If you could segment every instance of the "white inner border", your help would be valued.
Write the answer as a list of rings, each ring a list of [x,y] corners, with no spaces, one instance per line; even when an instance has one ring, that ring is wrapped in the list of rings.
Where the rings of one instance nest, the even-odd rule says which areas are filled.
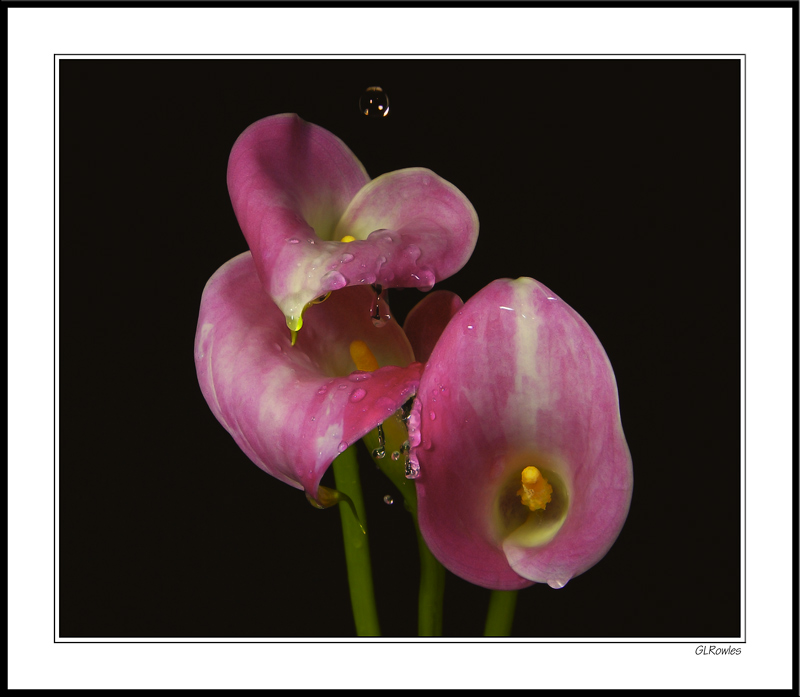
[[[490,9],[458,8],[249,8],[243,9],[9,8],[9,33],[9,688],[214,688],[340,687],[543,688],[786,688],[791,686],[791,479],[792,155],[791,10],[787,8],[510,8]],[[748,496],[747,521],[747,640],[738,656],[695,656],[697,644],[481,643],[467,640],[457,645],[415,639],[403,644],[243,644],[53,643],[53,514],[52,439],[54,287],[46,270],[54,267],[52,181],[54,54],[338,54],[345,48],[378,55],[395,54],[718,54],[747,55],[747,335],[747,463],[753,491],[758,491],[761,468],[769,466],[770,497]],[[710,591],[686,568],[685,583]],[[340,666],[358,664],[358,673],[343,675]],[[712,543],[717,530],[697,530]],[[37,238],[33,256],[25,242]]]

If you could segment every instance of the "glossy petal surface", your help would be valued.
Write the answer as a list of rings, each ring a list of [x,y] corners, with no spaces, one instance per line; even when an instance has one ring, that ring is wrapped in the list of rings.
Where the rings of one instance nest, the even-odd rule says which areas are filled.
[[[494,281],[458,310],[437,343],[425,371],[414,408],[412,443],[422,470],[418,483],[420,528],[432,552],[451,571],[473,583],[494,589],[514,589],[542,581],[558,588],[599,561],[616,539],[627,515],[632,487],[632,466],[620,421],[616,385],[611,365],[597,337],[577,313],[541,283],[526,279]],[[556,523],[531,532],[529,516],[516,495],[521,468],[534,463],[551,477],[567,515]]]
[[[296,322],[308,301],[348,285],[379,284],[385,287],[416,287],[428,289],[466,264],[479,234],[477,215],[468,200],[456,188],[427,169],[415,168],[389,173],[371,181],[359,161],[337,136],[290,113],[265,118],[249,127],[234,144],[228,167],[228,186],[236,216],[250,248],[264,287],[289,320]],[[351,243],[340,242],[346,235],[355,238]]]
[[[368,287],[349,288],[308,310],[310,321],[292,348],[283,315],[262,288],[251,254],[247,252],[229,261],[212,276],[203,292],[195,344],[195,359],[200,387],[215,416],[254,463],[275,477],[314,496],[323,473],[337,455],[395,412],[416,391],[423,366],[413,362],[413,352],[400,327],[392,320],[380,329],[373,325],[369,311],[375,293]],[[381,367],[373,373],[356,371],[348,350],[353,340],[365,341]]]

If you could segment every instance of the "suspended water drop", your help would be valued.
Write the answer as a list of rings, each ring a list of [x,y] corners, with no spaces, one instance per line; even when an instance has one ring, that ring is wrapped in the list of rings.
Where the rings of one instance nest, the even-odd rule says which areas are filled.
[[[391,455],[391,459],[394,461],[396,461],[400,458],[401,454],[399,451],[393,451]]]
[[[373,86],[367,88],[359,100],[359,107],[364,116],[380,118],[387,116],[389,112],[389,101],[388,96],[380,86]]]
[[[384,295],[385,291],[380,284],[374,284],[372,287],[375,292],[370,311],[373,324],[376,328],[382,328],[391,318],[391,316],[388,305],[385,300]]]
[[[387,494],[383,498],[384,504],[385,502],[388,506],[389,505],[393,504],[393,498],[392,496]]]
[[[420,475],[420,465],[415,455],[409,453],[406,457],[405,464],[405,477],[408,479],[417,479]]]
[[[347,449],[348,445],[345,441],[341,441],[338,447],[338,452],[341,453],[345,451]]]
[[[382,424],[377,425],[377,431],[378,443],[376,448],[372,450],[372,457],[376,459],[383,459],[385,456],[385,437]]]

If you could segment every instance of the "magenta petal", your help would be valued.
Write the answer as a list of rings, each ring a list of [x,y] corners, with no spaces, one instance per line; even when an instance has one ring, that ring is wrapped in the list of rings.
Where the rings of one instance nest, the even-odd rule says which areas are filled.
[[[229,261],[211,277],[203,294],[195,344],[195,359],[200,387],[213,413],[251,460],[273,476],[314,496],[321,477],[335,457],[395,412],[417,389],[422,366],[413,362],[413,353],[400,327],[392,320],[380,329],[373,325],[369,312],[374,293],[369,288],[355,287],[333,295],[326,302],[311,307],[307,313],[312,320],[292,348],[283,315],[263,290],[251,255],[249,251]],[[383,367],[372,373],[357,372],[348,351],[352,340],[365,341]]]
[[[386,174],[372,181],[351,151],[334,135],[289,113],[265,118],[249,127],[235,142],[228,164],[228,186],[236,216],[251,250],[262,284],[292,326],[298,327],[307,302],[348,285],[380,284],[385,287],[417,287],[425,289],[463,267],[472,252],[478,235],[478,217],[468,200],[453,186],[427,169],[408,169]],[[347,236],[356,238],[350,243],[340,241]]]
[[[616,384],[611,366],[601,344],[584,319],[538,281],[524,279],[495,281],[466,303],[453,318],[436,345],[422,379],[415,404],[410,437],[422,471],[418,481],[420,530],[433,553],[451,571],[475,584],[498,589],[512,589],[542,581],[558,588],[599,561],[613,544],[626,518],[632,489],[632,465],[620,422]],[[532,519],[515,494],[521,470],[528,463],[556,474],[566,514],[544,528],[532,528]]]
[[[377,258],[370,252],[363,260],[357,256],[357,261],[366,261],[368,269],[373,258],[381,262],[375,266],[376,281],[385,287],[416,287],[427,291],[437,282],[459,271],[469,259],[477,241],[479,226],[477,214],[469,201],[457,188],[428,169],[410,168],[384,174],[372,181],[359,191],[340,221],[335,238],[350,235],[373,244],[378,253]]]
[[[442,290],[433,292],[427,295],[409,312],[404,323],[403,328],[413,349],[416,359],[423,363],[427,362],[437,341],[452,317],[464,304],[460,297],[449,291]]]

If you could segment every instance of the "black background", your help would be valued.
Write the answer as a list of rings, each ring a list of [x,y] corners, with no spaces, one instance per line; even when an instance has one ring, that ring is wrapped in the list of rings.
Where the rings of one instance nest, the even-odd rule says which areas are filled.
[[[411,165],[428,167],[464,191],[480,215],[481,231],[474,255],[461,272],[437,284],[467,299],[496,277],[532,276],[550,287],[583,316],[597,333],[616,371],[623,424],[633,459],[635,483],[630,514],[615,546],[599,564],[558,591],[541,584],[519,592],[514,637],[728,637],[740,634],[740,65],[738,60],[409,60],[277,60],[59,60],[60,203],[60,408],[59,531],[60,635],[66,637],[353,637],[338,510],[313,510],[300,492],[271,478],[248,460],[211,414],[198,388],[193,361],[193,341],[203,284],[221,264],[247,248],[227,198],[226,163],[233,141],[251,123],[272,113],[293,112],[336,133],[374,176]],[[365,456],[363,472],[377,598],[384,636],[416,636],[417,561],[413,530],[402,505],[382,503],[393,487]],[[481,636],[489,592],[447,573],[444,635]],[[372,120],[358,112],[359,95],[370,85],[381,85],[390,97],[390,116]],[[400,321],[423,294],[408,289],[388,295]]]

